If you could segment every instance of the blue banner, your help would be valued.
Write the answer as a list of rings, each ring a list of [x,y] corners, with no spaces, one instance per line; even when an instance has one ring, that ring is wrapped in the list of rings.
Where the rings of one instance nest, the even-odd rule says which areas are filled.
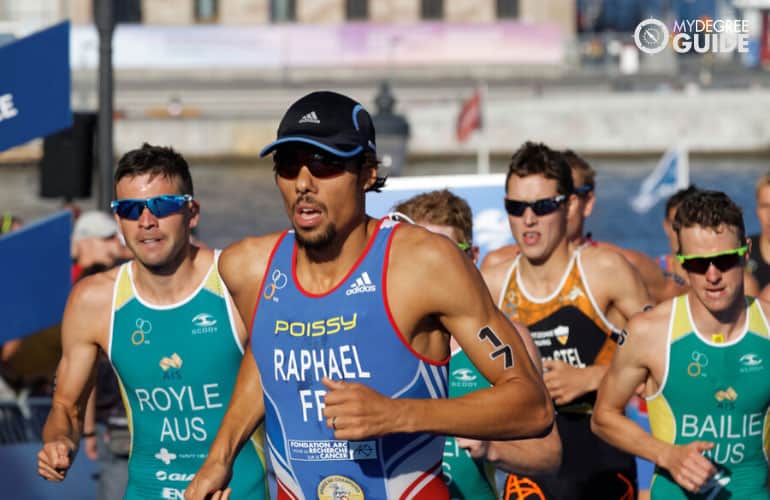
[[[64,128],[71,127],[72,117],[70,102],[71,84],[69,57],[69,22],[64,22],[45,30],[0,47],[0,151],[22,144],[32,139],[45,136]]]
[[[25,226],[0,237],[0,262],[4,263],[2,281],[3,285],[0,289],[0,315],[3,319],[3,325],[0,331],[0,343],[10,339],[22,337],[60,323],[71,285],[71,263],[70,242],[72,221],[70,211],[65,211]]]

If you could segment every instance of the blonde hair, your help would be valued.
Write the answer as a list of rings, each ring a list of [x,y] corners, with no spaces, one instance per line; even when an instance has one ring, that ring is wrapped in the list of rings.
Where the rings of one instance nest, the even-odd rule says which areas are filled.
[[[425,222],[431,224],[448,226],[454,228],[464,243],[472,243],[472,227],[473,223],[472,212],[467,202],[462,198],[445,189],[417,195],[396,205],[393,210],[400,213],[417,222]]]
[[[755,196],[758,196],[759,194],[760,189],[766,186],[770,185],[770,172],[767,173],[763,175],[757,180],[755,188]]]

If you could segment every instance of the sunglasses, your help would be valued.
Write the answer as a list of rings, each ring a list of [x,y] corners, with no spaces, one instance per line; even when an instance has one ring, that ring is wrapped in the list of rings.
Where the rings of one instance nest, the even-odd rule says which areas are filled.
[[[186,194],[184,195],[162,195],[146,199],[121,199],[112,201],[110,205],[111,209],[121,218],[131,220],[138,220],[143,212],[145,207],[155,216],[161,218],[179,212],[186,203],[193,200],[191,195]]]
[[[586,196],[591,192],[593,191],[594,187],[592,184],[584,184],[584,185],[577,187],[574,188],[574,192],[577,196],[582,198]]]
[[[504,200],[506,212],[510,215],[515,217],[519,217],[523,215],[527,207],[530,207],[537,216],[542,216],[550,214],[556,211],[559,207],[566,199],[566,195],[560,195],[553,197],[540,199],[533,202],[528,202],[506,199]]]
[[[739,265],[742,257],[748,252],[748,246],[744,245],[742,247],[730,250],[708,254],[697,254],[685,255],[677,254],[676,257],[684,269],[689,272],[699,274],[705,274],[712,263],[720,272],[724,272]]]
[[[307,153],[283,151],[277,152],[274,156],[274,170],[277,175],[285,179],[293,179],[297,178],[302,167],[306,166],[312,175],[317,178],[330,178],[341,174],[345,171],[349,169],[348,163],[350,159],[341,159],[337,157],[323,154],[318,152],[312,153]]]

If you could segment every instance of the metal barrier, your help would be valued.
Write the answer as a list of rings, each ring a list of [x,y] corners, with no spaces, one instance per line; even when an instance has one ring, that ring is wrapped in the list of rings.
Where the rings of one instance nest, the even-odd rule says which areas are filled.
[[[0,401],[0,444],[18,444],[28,442],[32,440],[30,429],[29,421],[25,418],[16,401]]]

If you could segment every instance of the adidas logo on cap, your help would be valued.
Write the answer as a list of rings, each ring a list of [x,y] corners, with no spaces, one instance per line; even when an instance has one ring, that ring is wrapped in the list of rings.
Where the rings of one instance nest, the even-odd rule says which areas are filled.
[[[356,294],[363,293],[375,292],[377,290],[376,285],[373,284],[367,272],[363,272],[355,281],[356,282],[351,283],[347,291],[346,290],[346,295],[349,296]]]
[[[319,124],[321,123],[317,116],[315,111],[306,114],[300,119],[298,123],[302,124],[303,123],[312,123]]]

